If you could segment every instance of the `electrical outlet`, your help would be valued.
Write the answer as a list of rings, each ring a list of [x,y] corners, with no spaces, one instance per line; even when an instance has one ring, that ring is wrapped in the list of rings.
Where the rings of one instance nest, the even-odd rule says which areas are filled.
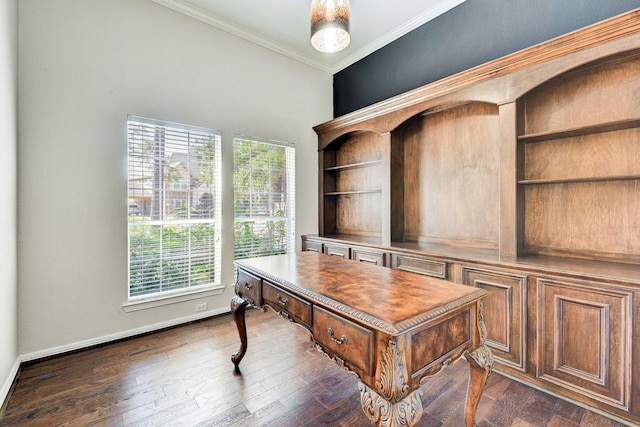
[[[208,310],[207,309],[207,303],[196,304],[196,312],[200,312]]]

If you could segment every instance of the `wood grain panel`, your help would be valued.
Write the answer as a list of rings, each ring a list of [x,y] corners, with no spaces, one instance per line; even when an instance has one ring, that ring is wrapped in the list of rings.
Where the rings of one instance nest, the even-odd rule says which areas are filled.
[[[525,179],[529,180],[550,179],[569,179],[599,177],[611,177],[631,175],[640,176],[640,128],[613,132],[602,133],[558,140],[539,142],[525,145]]]
[[[415,241],[423,237],[455,241],[460,240],[472,246],[475,240],[481,246],[486,246],[488,242],[497,248],[499,237],[499,129],[498,106],[482,103],[473,103],[425,116],[419,116],[406,123],[404,131],[404,224],[405,240]]]
[[[355,194],[336,196],[336,228],[335,233],[371,236],[380,236],[382,227],[381,220],[380,204],[381,194],[376,193],[370,194]]]
[[[483,314],[487,331],[487,338],[486,342],[492,349],[496,360],[504,365],[515,368],[523,373],[526,369],[525,357],[526,353],[527,307],[527,277],[521,274],[493,271],[463,266],[462,271],[462,282],[466,284],[487,290],[488,295],[483,302]]]
[[[356,132],[347,135],[333,144],[330,149],[335,152],[335,166],[353,164],[371,161],[381,160],[381,135],[374,132]]]
[[[436,364],[440,364],[450,356],[449,349],[458,348],[465,345],[471,340],[470,311],[466,310],[449,319],[437,327],[420,332],[414,335],[411,340],[411,361],[412,377],[420,376],[426,370]]]
[[[346,170],[335,172],[336,176],[336,180],[335,191],[339,192],[356,191],[380,191],[382,186],[382,170],[380,165],[375,167],[370,167]]]
[[[559,326],[554,334],[554,347],[556,351],[554,355],[554,364],[557,370],[601,384],[606,384],[605,372],[603,368],[607,365],[607,350],[609,343],[610,318],[609,314],[610,306],[606,304],[560,296],[555,299],[554,313]],[[588,346],[601,351],[584,352],[585,342]]]
[[[536,186],[527,186],[525,193],[526,212],[525,229],[525,249],[527,253],[593,258],[610,258],[632,262],[640,262],[640,183],[640,179],[629,181],[615,181],[549,184]]]
[[[630,118],[640,118],[640,104],[639,100],[640,86],[640,56],[636,55],[622,60],[616,56],[611,62],[590,67],[582,67],[551,80],[527,94],[525,98],[526,117],[525,130],[526,134],[584,126]]]
[[[631,365],[631,308],[633,294],[626,290],[607,287],[600,287],[593,283],[578,283],[549,279],[537,279],[538,303],[538,352],[539,362],[537,376],[542,380],[627,411],[630,405]]]

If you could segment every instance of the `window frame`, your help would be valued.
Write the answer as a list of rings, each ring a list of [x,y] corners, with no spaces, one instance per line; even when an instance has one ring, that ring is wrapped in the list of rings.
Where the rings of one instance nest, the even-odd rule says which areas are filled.
[[[127,122],[127,238],[128,248],[127,257],[128,279],[127,292],[128,302],[123,306],[126,312],[219,294],[225,289],[221,284],[222,262],[222,252],[221,237],[222,226],[221,203],[222,133],[216,130],[132,115],[127,115]],[[151,217],[132,221],[130,207],[136,191],[140,192],[142,187],[136,187],[132,194],[132,177],[136,179],[132,169],[133,145],[146,143],[144,136],[138,136],[137,143],[132,136],[133,126],[146,127],[142,133],[147,136],[150,129],[163,133],[162,150],[166,150],[170,144],[176,144],[174,154],[181,149],[189,180],[193,180],[190,163],[197,152],[196,141],[200,144],[200,156],[213,156],[213,160],[203,162],[199,158],[194,169],[198,169],[200,178],[211,173],[205,188],[214,208],[205,210],[204,216],[192,217],[192,198],[201,191],[187,190],[186,218],[168,218],[165,211],[167,206],[164,193],[159,199],[158,206],[163,206]],[[163,234],[167,226],[183,231],[187,245],[181,245],[175,252],[181,261],[186,260],[184,275],[188,282],[183,286],[178,285],[173,289],[165,289],[160,278],[160,287],[158,291],[132,293],[132,228],[151,227]],[[173,188],[174,183],[163,176],[170,157],[162,151],[159,160],[163,166],[163,173],[156,174],[163,177],[158,180],[155,173],[151,189],[152,193],[181,192]],[[204,270],[213,278],[196,283],[192,281],[197,275],[192,269],[192,260],[206,262],[207,258],[212,268]],[[194,240],[198,229],[206,233],[204,246],[199,246]],[[141,165],[145,162],[154,161],[153,155],[142,152],[138,161]],[[160,237],[157,247],[161,258],[149,257],[162,265],[162,256],[163,241]],[[205,252],[199,252],[205,261],[197,258],[196,250],[206,248]],[[202,144],[203,139],[211,144],[211,152],[206,152],[209,148]],[[183,146],[179,140],[182,135],[186,137]],[[150,177],[146,177],[137,179],[149,181]],[[182,186],[183,176],[177,182]],[[171,133],[172,137],[167,137],[166,133]],[[152,205],[156,203],[154,196]],[[211,206],[206,202],[205,207]]]
[[[268,253],[238,257],[237,227],[238,223],[243,222],[263,223],[272,222],[285,221],[285,230],[284,234],[286,239],[285,253],[295,252],[296,245],[295,204],[295,168],[296,146],[292,143],[239,134],[234,134],[232,143],[234,159],[233,164],[233,173],[234,183],[233,187],[234,201],[234,216],[233,220],[234,226],[234,260],[256,256],[266,256],[275,254],[273,253]],[[275,215],[238,215],[236,179],[236,142],[241,141],[272,146],[285,149],[285,168],[283,173],[285,193],[281,196],[285,198],[286,215],[279,216]]]

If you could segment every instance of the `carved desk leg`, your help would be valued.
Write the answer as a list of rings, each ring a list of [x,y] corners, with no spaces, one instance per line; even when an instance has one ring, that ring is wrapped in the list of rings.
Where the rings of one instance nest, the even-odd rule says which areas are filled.
[[[493,356],[491,350],[484,344],[487,334],[482,315],[482,304],[480,304],[478,311],[477,318],[478,332],[480,336],[480,344],[477,348],[467,351],[464,355],[470,366],[470,376],[467,393],[465,413],[465,423],[466,427],[472,427],[476,425],[474,421],[477,408],[488,377],[493,367]]]
[[[386,348],[380,356],[377,379],[375,383],[376,392],[362,382],[357,383],[360,391],[362,408],[368,418],[379,427],[396,427],[415,426],[421,418],[423,413],[422,402],[422,389],[418,388],[411,391],[408,382],[408,372],[403,349],[405,342],[401,339],[399,344],[396,338],[390,339]]]
[[[239,372],[239,364],[246,352],[247,346],[247,337],[245,319],[245,310],[248,305],[247,301],[236,295],[231,299],[231,310],[238,330],[241,343],[239,350],[234,353],[231,358],[232,362],[234,363],[236,372]]]

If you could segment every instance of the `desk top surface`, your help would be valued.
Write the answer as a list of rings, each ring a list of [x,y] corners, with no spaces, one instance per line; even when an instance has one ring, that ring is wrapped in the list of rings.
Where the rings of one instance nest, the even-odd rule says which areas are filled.
[[[247,259],[235,261],[237,266],[264,278],[321,306],[330,308],[369,325],[376,329],[392,334],[400,334],[422,323],[427,322],[459,307],[479,300],[487,294],[484,290],[439,279],[356,262],[313,252],[301,252],[289,254]]]

